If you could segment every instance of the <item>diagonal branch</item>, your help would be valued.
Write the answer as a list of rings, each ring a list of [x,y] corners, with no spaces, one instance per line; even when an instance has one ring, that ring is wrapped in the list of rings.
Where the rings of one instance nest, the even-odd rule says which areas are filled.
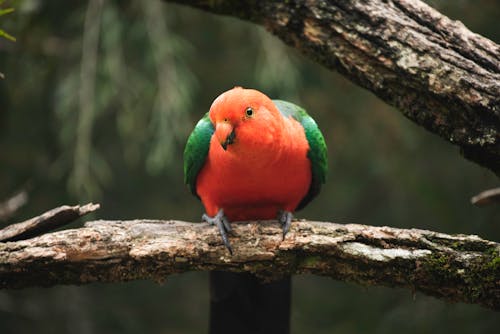
[[[34,237],[56,229],[60,227],[68,224],[81,217],[97,210],[101,205],[90,203],[85,205],[68,206],[66,205],[55,208],[44,213],[38,216],[22,222],[10,225],[0,230],[0,242],[22,240]]]
[[[230,238],[235,253],[232,257],[223,246],[216,229],[208,225],[174,221],[134,220],[128,221],[114,221],[100,220],[86,223],[83,228],[54,232],[28,240],[0,243],[0,288],[23,288],[33,286],[51,286],[57,284],[81,284],[93,282],[114,282],[144,279],[162,281],[170,274],[192,271],[225,270],[249,272],[268,280],[291,274],[311,273],[366,285],[378,285],[407,288],[450,301],[473,303],[500,310],[500,244],[471,235],[449,235],[425,230],[376,227],[352,224],[345,225],[310,221],[295,221],[284,242],[281,237],[281,228],[276,222],[268,221],[263,222],[233,223],[235,235]]]
[[[477,206],[484,206],[492,204],[499,204],[500,202],[500,187],[498,188],[490,189],[482,192],[475,196],[471,199],[471,203]]]
[[[221,14],[233,16],[259,24],[288,44],[328,68],[339,72],[354,82],[371,91],[386,102],[398,108],[406,117],[452,143],[459,146],[465,157],[491,170],[500,176],[500,46],[489,40],[468,30],[461,22],[451,20],[419,0],[345,0],[335,1],[303,0],[281,1],[167,0]]]

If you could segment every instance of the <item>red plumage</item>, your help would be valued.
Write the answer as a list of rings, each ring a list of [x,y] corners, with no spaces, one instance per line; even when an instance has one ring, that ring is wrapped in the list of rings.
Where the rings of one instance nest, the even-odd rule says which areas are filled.
[[[219,209],[223,209],[226,216],[231,221],[275,218],[280,210],[293,212],[307,193],[311,183],[311,163],[307,156],[309,146],[302,125],[291,117],[284,117],[269,98],[259,91],[237,87],[220,95],[212,104],[209,115],[216,131],[211,138],[209,152],[205,163],[197,177],[196,188],[208,215],[215,216]],[[234,130],[234,141],[224,149],[222,145]],[[251,109],[251,115],[246,111]]]

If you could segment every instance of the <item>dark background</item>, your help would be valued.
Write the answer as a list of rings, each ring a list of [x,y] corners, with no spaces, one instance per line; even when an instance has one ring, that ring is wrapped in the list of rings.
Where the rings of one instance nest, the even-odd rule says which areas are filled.
[[[60,205],[95,201],[103,206],[91,219],[172,218],[199,222],[203,208],[182,183],[182,152],[188,134],[218,94],[237,85],[256,88],[274,98],[287,99],[305,107],[321,127],[329,148],[329,177],[321,195],[297,217],[338,222],[430,229],[447,233],[475,234],[500,242],[500,211],[497,207],[477,208],[469,204],[470,197],[485,189],[498,186],[498,179],[490,172],[461,158],[457,148],[420,128],[368,92],[301,56],[259,27],[233,19],[155,1],[106,1],[95,13],[85,16],[90,2],[25,0],[7,3],[17,8],[15,13],[0,17],[0,27],[18,38],[15,43],[0,38],[0,70],[6,77],[0,81],[0,202],[20,189],[28,189],[29,201],[11,220],[0,222],[0,226],[27,218]],[[208,322],[208,274],[192,273],[169,277],[163,286],[147,281],[11,291],[0,291],[0,333],[205,333]],[[499,314],[474,305],[450,304],[406,290],[375,287],[363,287],[320,277],[296,276],[293,280],[292,333],[423,333],[427,332],[494,333],[500,328]],[[471,30],[500,42],[500,3],[495,0],[429,1],[435,7],[452,18],[462,20]],[[97,48],[82,49],[82,37],[92,35],[92,28],[99,34]],[[87,67],[95,58],[96,76]],[[95,84],[92,95],[81,91]]]

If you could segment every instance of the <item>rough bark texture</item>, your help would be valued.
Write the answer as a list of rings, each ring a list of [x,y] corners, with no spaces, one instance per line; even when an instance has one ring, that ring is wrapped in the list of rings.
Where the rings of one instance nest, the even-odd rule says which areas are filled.
[[[404,287],[450,301],[474,303],[496,310],[500,309],[500,244],[473,236],[449,235],[423,230],[383,227],[303,221],[294,222],[286,239],[282,242],[281,227],[275,222],[232,223],[236,234],[230,238],[234,251],[233,257],[222,244],[217,229],[212,226],[176,221],[135,220],[131,221],[100,221],[86,222],[85,227],[49,233],[29,240],[0,243],[0,288],[21,288],[33,286],[51,286],[57,284],[81,284],[93,282],[114,282],[142,279],[165,280],[168,275],[190,271],[218,270],[251,272],[269,281],[289,274],[310,273],[366,285],[380,285],[392,287]]]
[[[99,209],[100,205],[90,203],[85,205],[67,206],[67,205],[55,208],[39,216],[30,219],[23,222],[10,225],[0,230],[0,241],[13,241],[27,239],[48,232],[72,222],[78,218]]]
[[[459,146],[465,157],[491,170],[500,176],[500,46],[489,40],[468,30],[461,22],[451,20],[419,0],[345,0],[331,1],[309,0],[281,1],[247,1],[166,0],[189,5],[215,13],[233,16],[259,24],[291,46],[330,69],[337,70],[349,79],[373,92],[382,99],[402,111],[405,116],[448,141]]]

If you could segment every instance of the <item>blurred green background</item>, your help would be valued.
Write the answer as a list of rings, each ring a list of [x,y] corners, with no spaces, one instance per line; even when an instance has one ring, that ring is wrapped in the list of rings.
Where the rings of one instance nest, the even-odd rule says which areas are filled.
[[[329,147],[330,175],[321,195],[297,217],[319,220],[430,229],[448,233],[476,234],[500,242],[500,210],[496,207],[478,209],[469,204],[470,196],[499,184],[493,174],[463,159],[456,148],[422,129],[366,91],[309,60],[253,24],[156,1],[63,1],[21,0],[3,4],[16,7],[15,13],[0,17],[0,27],[16,37],[16,43],[0,38],[0,70],[6,77],[0,81],[0,202],[22,188],[30,194],[27,204],[8,220],[0,221],[0,226],[30,217],[60,205],[95,201],[103,206],[91,219],[172,218],[198,222],[203,208],[182,183],[182,152],[187,136],[218,94],[237,85],[256,88],[274,98],[287,99],[305,107],[320,125]],[[165,285],[143,282],[0,291],[0,333],[206,333],[208,321],[208,274],[191,273],[167,278]],[[451,304],[405,290],[360,286],[313,276],[295,276],[293,282],[292,333],[495,333],[500,327],[499,314],[473,305]],[[429,3],[454,19],[462,20],[469,28],[499,43],[500,3],[496,0],[442,0]]]

